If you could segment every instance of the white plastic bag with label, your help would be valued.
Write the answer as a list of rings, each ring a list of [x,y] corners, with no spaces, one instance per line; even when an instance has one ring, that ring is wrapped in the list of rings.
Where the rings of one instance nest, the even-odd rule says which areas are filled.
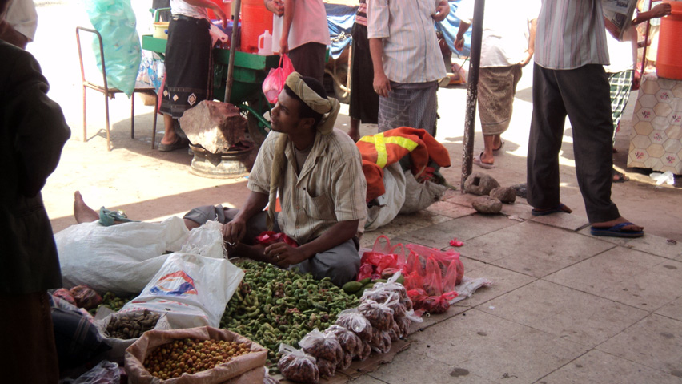
[[[109,291],[119,294],[139,293],[163,264],[167,256],[162,254],[168,251],[178,252],[190,234],[181,217],[171,217],[159,223],[131,222],[105,227],[95,222],[84,223],[72,226],[54,235],[57,244],[64,285],[68,287],[84,284],[101,293]]]
[[[218,327],[227,303],[236,290],[243,277],[244,272],[225,259],[207,257],[196,254],[174,253],[169,255],[162,267],[144,289],[140,295],[123,307],[122,311],[147,309],[160,313],[165,313],[169,324],[174,329],[181,329],[207,325]]]

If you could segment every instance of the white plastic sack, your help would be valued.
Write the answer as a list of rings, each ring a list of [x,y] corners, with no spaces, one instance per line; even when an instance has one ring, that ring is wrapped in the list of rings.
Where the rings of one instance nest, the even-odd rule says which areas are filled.
[[[417,182],[413,174],[409,172],[405,174],[406,185],[405,188],[406,193],[404,203],[400,210],[400,214],[405,214],[417,212],[426,208],[437,201],[442,197],[447,189],[446,186],[427,181],[421,183]]]
[[[180,251],[182,253],[198,254],[199,255],[214,258],[226,258],[226,251],[224,246],[224,242],[222,234],[221,225],[218,221],[209,221],[198,228],[191,229],[189,236],[186,239]]]
[[[395,163],[384,167],[383,180],[385,188],[385,193],[377,199],[380,205],[369,208],[367,215],[368,219],[365,225],[366,231],[371,231],[391,222],[398,214],[405,201],[405,197],[406,193],[405,188],[406,185],[405,176],[399,163]]]
[[[55,235],[65,288],[82,284],[87,285],[100,293],[110,291],[118,294],[139,293],[164,263],[168,255],[161,255],[167,251],[178,252],[190,233],[180,217],[171,217],[159,223],[132,222],[106,227],[102,226],[95,222],[85,223],[71,226]]]
[[[217,328],[228,301],[237,289],[243,277],[244,272],[225,259],[220,259],[201,256],[196,254],[172,253],[166,260],[162,267],[154,276],[139,296],[124,306],[121,311],[126,311],[147,309],[159,313],[165,313],[169,324],[172,329],[181,329],[209,325]]]

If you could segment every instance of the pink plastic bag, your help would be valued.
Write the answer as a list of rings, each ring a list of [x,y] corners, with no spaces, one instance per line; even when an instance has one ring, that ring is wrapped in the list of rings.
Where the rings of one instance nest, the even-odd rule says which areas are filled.
[[[279,95],[283,89],[287,78],[291,73],[295,71],[293,65],[287,55],[282,55],[280,58],[280,67],[271,69],[265,80],[264,80],[262,88],[267,100],[271,103],[276,103]]]

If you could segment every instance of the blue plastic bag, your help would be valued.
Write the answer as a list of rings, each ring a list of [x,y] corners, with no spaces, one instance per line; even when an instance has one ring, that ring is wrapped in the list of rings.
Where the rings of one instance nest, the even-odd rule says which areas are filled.
[[[87,13],[94,28],[101,34],[104,54],[106,60],[107,78],[108,85],[119,89],[129,96],[133,93],[141,59],[141,47],[138,34],[136,30],[136,19],[129,0],[86,0],[85,4]],[[101,60],[96,36],[93,45],[98,66],[101,70]]]

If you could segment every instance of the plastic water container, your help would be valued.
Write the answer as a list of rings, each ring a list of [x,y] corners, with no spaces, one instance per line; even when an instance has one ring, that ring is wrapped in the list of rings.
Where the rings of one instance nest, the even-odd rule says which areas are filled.
[[[272,36],[269,30],[266,30],[263,34],[259,36],[258,45],[258,55],[272,55]]]
[[[154,28],[153,37],[155,38],[166,39],[168,38],[168,34],[169,22],[154,22]]]
[[[241,51],[256,54],[259,52],[259,37],[266,31],[272,31],[272,27],[273,13],[267,10],[262,0],[243,0],[241,8]]]
[[[656,72],[658,77],[672,79],[682,80],[682,41],[682,2],[669,2],[672,8],[671,14],[661,19],[659,38],[659,43],[656,60]]]

